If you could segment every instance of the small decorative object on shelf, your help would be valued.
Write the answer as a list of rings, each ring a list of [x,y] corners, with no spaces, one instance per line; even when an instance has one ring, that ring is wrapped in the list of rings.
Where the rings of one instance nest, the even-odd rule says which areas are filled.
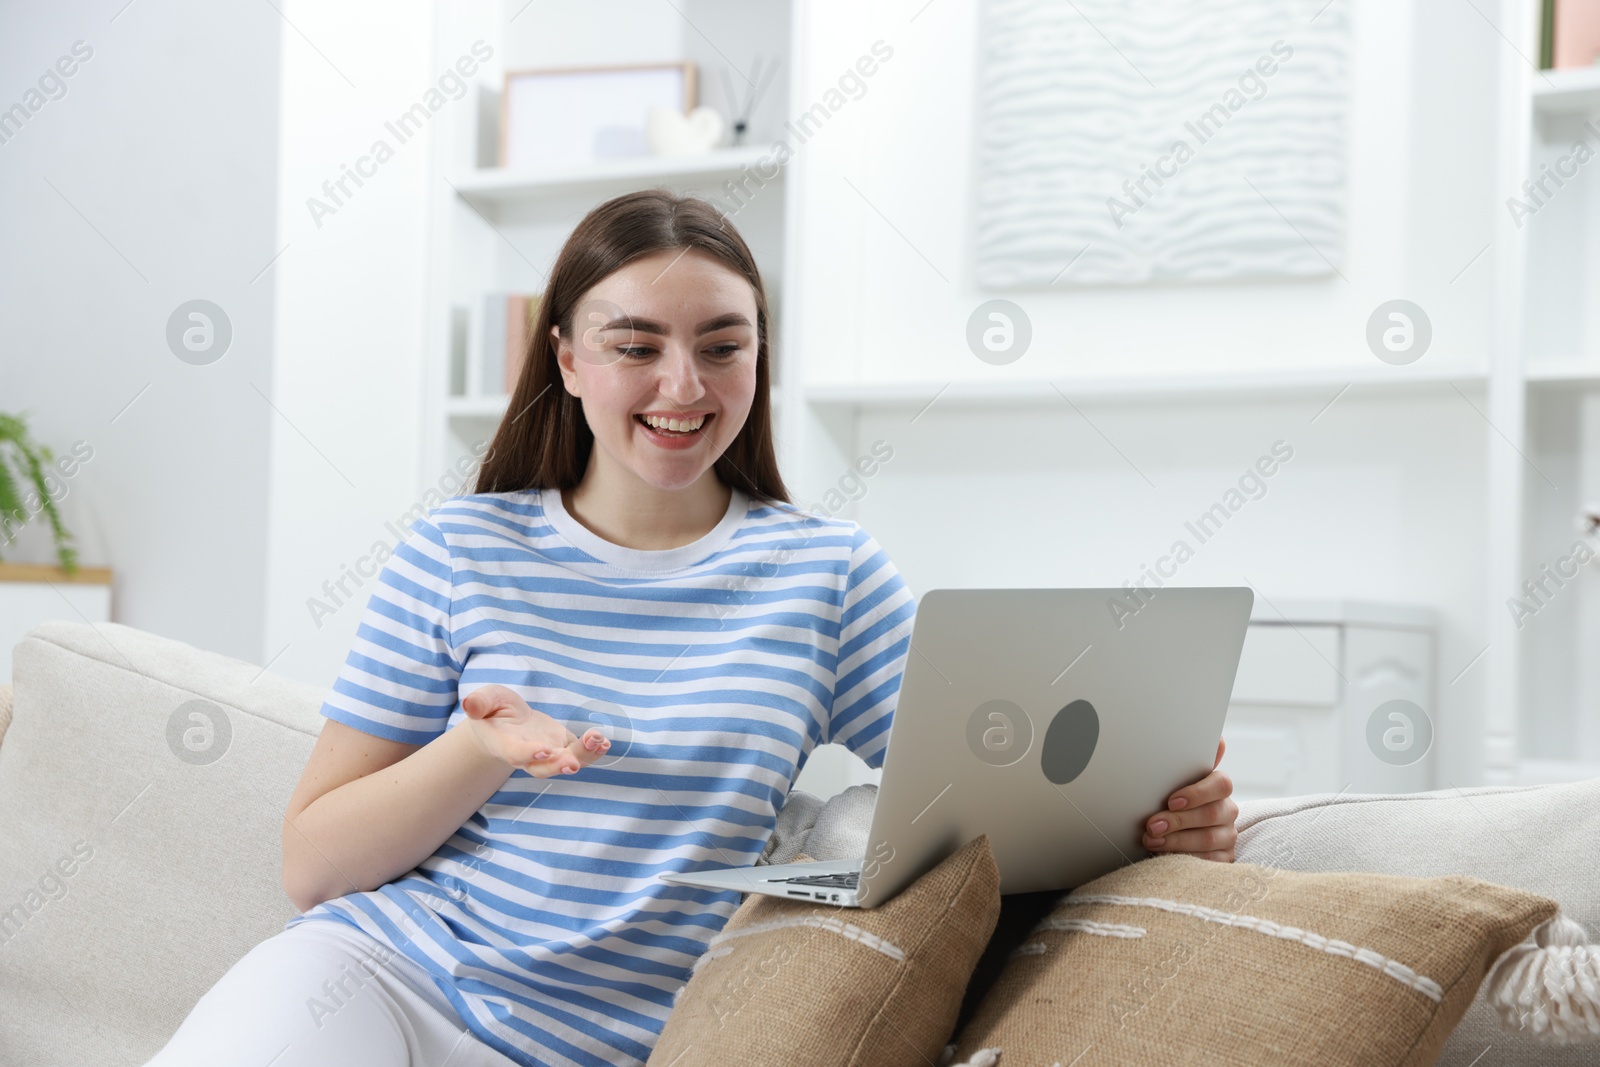
[[[756,56],[750,76],[746,80],[748,91],[742,104],[738,102],[739,95],[733,83],[731,68],[721,70],[725,93],[734,117],[731,144],[736,147],[742,146],[749,129],[749,121],[755,107],[767,90],[776,74],[779,65],[776,61],[763,72],[763,58]]]
[[[1543,65],[1548,68],[1585,68],[1600,63],[1600,3],[1595,0],[1546,0],[1544,7],[1543,37],[1541,44]]]
[[[601,160],[649,155],[652,151],[646,125],[652,109],[660,106],[686,116],[696,108],[696,66],[688,61],[679,63],[513,71],[506,72],[502,98],[499,166],[507,168],[535,168],[580,165]]]
[[[58,462],[50,447],[34,441],[26,423],[26,416],[0,413],[0,535],[7,546],[15,540],[17,531],[42,513],[50,524],[60,566],[70,575],[77,571],[76,550],[70,546],[72,534],[65,528],[56,505],[63,479],[75,474],[79,463],[92,456],[92,450],[83,441],[74,446],[73,457],[64,457]]]
[[[658,156],[709,152],[718,145],[726,126],[725,121],[720,113],[707,106],[699,106],[686,115],[673,107],[658,106],[651,108],[647,122],[647,133],[651,151]]]

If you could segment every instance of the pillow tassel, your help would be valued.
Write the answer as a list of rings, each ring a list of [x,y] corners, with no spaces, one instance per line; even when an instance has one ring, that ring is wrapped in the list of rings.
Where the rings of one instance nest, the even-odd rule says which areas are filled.
[[[948,1067],[997,1067],[1001,1050],[997,1048],[985,1048],[974,1051],[968,1060],[958,1064],[946,1064],[946,1060],[954,1054],[955,1045],[948,1045],[941,1059],[941,1065]]]
[[[1504,1028],[1526,1032],[1536,1039],[1553,1044],[1575,1044],[1600,1040],[1600,947],[1590,945],[1584,927],[1559,912],[1533,931],[1532,938],[1504,952],[1489,972],[1487,999],[1496,1010]]]

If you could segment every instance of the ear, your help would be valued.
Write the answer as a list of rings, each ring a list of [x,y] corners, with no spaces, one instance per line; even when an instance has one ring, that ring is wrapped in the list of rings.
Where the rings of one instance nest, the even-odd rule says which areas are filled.
[[[558,326],[551,325],[551,337],[556,350],[556,358],[566,392],[575,397],[581,397],[578,378],[575,368],[575,358],[570,345],[561,338]]]

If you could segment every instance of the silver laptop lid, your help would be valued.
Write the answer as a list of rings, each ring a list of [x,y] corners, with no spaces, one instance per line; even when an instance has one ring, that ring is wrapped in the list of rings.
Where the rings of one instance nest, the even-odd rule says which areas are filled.
[[[968,841],[987,832],[1006,893],[1071,888],[1147,855],[1141,845],[1144,819],[1165,807],[1167,795],[1211,771],[1254,597],[1249,587],[1166,587],[1134,600],[1120,589],[935,589],[920,599],[861,873],[860,901],[875,907]]]

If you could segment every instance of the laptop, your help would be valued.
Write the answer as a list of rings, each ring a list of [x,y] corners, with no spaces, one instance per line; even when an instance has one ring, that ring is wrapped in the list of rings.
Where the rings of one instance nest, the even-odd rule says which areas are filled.
[[[987,833],[1004,893],[1070,889],[1147,856],[1141,844],[1145,819],[1164,808],[1169,793],[1206,775],[1213,767],[1253,602],[1250,587],[1166,587],[1132,593],[1108,588],[934,589],[920,599],[863,857],[852,859],[659,873],[666,884],[763,894],[864,909],[879,906],[972,839]]]

